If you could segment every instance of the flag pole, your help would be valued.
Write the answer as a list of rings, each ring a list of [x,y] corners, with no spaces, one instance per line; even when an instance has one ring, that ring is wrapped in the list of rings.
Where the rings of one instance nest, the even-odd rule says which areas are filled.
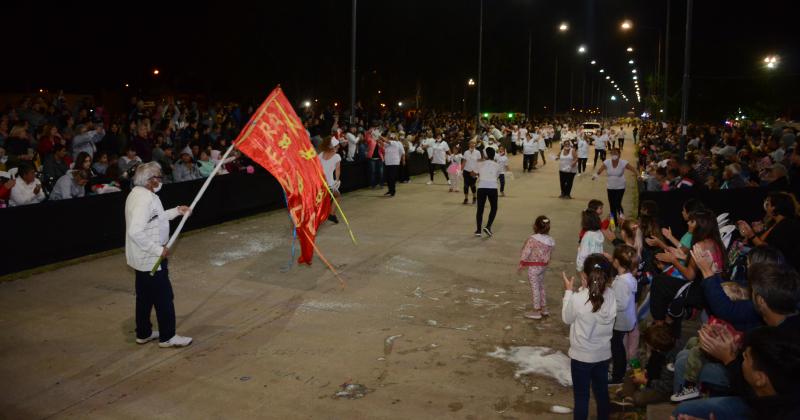
[[[187,214],[184,214],[181,219],[178,226],[170,238],[165,247],[167,250],[172,247],[190,215],[210,184],[215,175],[219,172],[225,160],[236,146],[234,142],[220,159],[212,172],[206,179],[198,193],[189,207],[191,211]],[[163,260],[163,256],[159,256],[158,260],[153,267],[150,274],[154,275]]]

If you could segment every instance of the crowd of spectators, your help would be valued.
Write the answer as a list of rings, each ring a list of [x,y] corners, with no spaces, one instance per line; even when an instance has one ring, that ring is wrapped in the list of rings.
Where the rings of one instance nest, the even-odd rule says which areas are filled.
[[[644,173],[645,187],[647,191],[665,191],[684,188],[733,189],[748,187],[766,187],[772,190],[793,191],[796,195],[800,190],[800,151],[795,146],[798,127],[779,119],[768,126],[761,122],[737,121],[720,125],[705,125],[689,126],[684,145],[681,141],[681,128],[675,125],[660,123],[646,123],[641,126],[639,156],[640,167]]]

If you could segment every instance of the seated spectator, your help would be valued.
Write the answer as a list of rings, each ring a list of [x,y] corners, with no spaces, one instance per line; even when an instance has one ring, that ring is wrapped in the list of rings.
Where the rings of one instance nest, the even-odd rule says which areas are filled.
[[[210,159],[209,154],[204,150],[200,152],[200,156],[197,162],[198,170],[202,177],[208,177],[213,171],[215,167],[216,163]]]
[[[4,147],[9,158],[7,164],[8,167],[13,167],[17,166],[22,162],[31,162],[34,156],[31,147],[30,139],[27,130],[27,122],[17,122],[14,125],[5,141],[5,145]]]
[[[741,166],[737,163],[733,163],[726,166],[723,173],[723,182],[719,189],[728,189],[743,188],[747,186],[747,183],[741,175]]]
[[[124,174],[136,166],[142,163],[142,159],[137,156],[137,152],[135,147],[132,145],[128,147],[125,156],[120,157],[118,161],[120,172]]]
[[[4,205],[8,200],[10,196],[11,191],[16,183],[15,174],[16,176],[16,168],[9,172],[4,172],[0,173],[0,201]]]
[[[48,124],[43,127],[42,135],[39,139],[37,147],[37,151],[42,158],[48,155],[53,151],[53,147],[57,144],[66,145],[66,140],[59,134],[58,129],[55,125]]]
[[[93,172],[97,175],[104,175],[109,165],[108,153],[104,151],[98,153],[96,162],[91,165]]]
[[[36,174],[32,165],[24,163],[19,166],[19,171],[17,175],[17,180],[11,191],[9,202],[9,206],[21,206],[39,203],[45,200],[45,195],[40,181],[36,178]]]
[[[52,153],[45,157],[43,164],[43,173],[46,178],[54,182],[68,171],[69,165],[66,160],[67,156],[66,147],[60,144],[55,144],[52,149]]]
[[[162,169],[163,182],[168,183],[173,182],[174,160],[173,146],[164,144],[153,150],[153,161],[159,163]]]
[[[105,134],[104,128],[100,127],[96,129],[90,122],[89,124],[80,124],[77,128],[77,133],[72,140],[72,146],[73,156],[77,156],[82,152],[86,152],[89,156],[93,156],[97,149],[96,144],[102,140]]]
[[[784,165],[779,163],[774,163],[771,167],[766,186],[769,189],[773,191],[788,191],[790,187],[788,176],[788,170]]]
[[[59,200],[84,197],[85,193],[85,190],[90,178],[90,175],[88,171],[84,169],[73,169],[58,179],[50,195],[50,200]]]
[[[800,235],[800,222],[797,218],[797,205],[794,197],[787,193],[774,191],[768,194],[764,204],[766,214],[765,223],[755,222],[752,226],[744,221],[738,221],[737,225],[741,234],[754,246],[768,245],[778,249],[783,253],[789,263],[795,268],[800,267],[800,246],[796,243]]]
[[[176,163],[173,175],[175,182],[189,181],[202,178],[197,166],[189,153],[183,152],[180,157],[180,160]]]

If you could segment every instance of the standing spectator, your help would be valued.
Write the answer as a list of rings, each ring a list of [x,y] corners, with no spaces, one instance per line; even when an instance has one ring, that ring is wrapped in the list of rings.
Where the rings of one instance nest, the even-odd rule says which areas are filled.
[[[19,166],[18,179],[11,191],[9,202],[9,206],[20,206],[34,204],[41,202],[46,198],[40,182],[36,177],[35,171],[32,165],[26,163]]]
[[[102,142],[102,149],[112,154],[119,156],[124,154],[128,145],[127,137],[118,123],[112,123]]]
[[[50,195],[50,200],[59,200],[84,197],[85,193],[85,188],[90,179],[90,175],[88,171],[84,169],[76,169],[70,171],[58,179]]]
[[[137,127],[136,135],[131,142],[131,147],[133,147],[138,157],[144,162],[148,162],[152,160],[152,145],[149,138],[149,131],[147,125],[143,124],[140,122]]]
[[[375,128],[367,131],[365,136],[367,149],[366,154],[369,166],[369,181],[371,189],[376,189],[383,179],[383,164],[384,156],[382,147],[379,143],[380,135],[379,129]]]
[[[58,127],[48,124],[43,127],[42,135],[39,139],[37,150],[41,158],[42,157],[46,157],[53,151],[53,147],[57,144],[66,145],[66,141],[61,136],[58,132]]]
[[[104,129],[101,127],[94,129],[91,123],[87,124],[82,124],[78,126],[78,134],[72,139],[72,146],[73,156],[76,156],[82,152],[87,152],[89,156],[93,156],[97,149],[96,144],[102,140],[105,133]]]

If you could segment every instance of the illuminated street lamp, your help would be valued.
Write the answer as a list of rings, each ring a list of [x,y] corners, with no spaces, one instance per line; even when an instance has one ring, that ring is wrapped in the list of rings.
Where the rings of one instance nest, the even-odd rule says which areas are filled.
[[[614,95],[613,94],[610,98],[611,101],[616,101],[617,99],[618,98]]]
[[[586,47],[584,45],[580,45],[578,48],[578,53],[583,54],[586,52]]]
[[[625,20],[621,23],[620,27],[621,29],[626,31],[631,29],[633,25],[631,21],[629,20]]]
[[[473,86],[475,85],[475,81],[471,78],[467,81],[468,86]]]
[[[564,32],[565,32],[569,29],[569,25],[565,22],[562,22],[559,26],[559,31]]]
[[[311,106],[311,102],[309,100],[305,100],[307,101],[304,101],[303,106],[306,108],[310,108]]]
[[[403,106],[403,102],[401,101],[399,102],[398,103],[398,107],[402,107]]]
[[[634,64],[634,60],[632,59],[628,61],[628,65],[629,64],[633,65]]]
[[[604,73],[604,69],[600,69],[599,72],[600,73]]]
[[[595,65],[596,63],[595,59],[594,61],[593,59],[590,63],[591,65]]]
[[[625,50],[628,52],[633,52],[633,47],[629,47]]]
[[[157,76],[161,73],[160,72],[158,69],[154,69],[153,71],[153,75],[156,76]]]
[[[775,55],[770,55],[772,56],[766,56],[763,61],[764,61],[765,65],[768,69],[775,69],[778,65],[779,61],[779,57]]]
[[[634,74],[638,73],[637,72],[637,70],[636,69],[632,69],[631,73],[632,72]]]

